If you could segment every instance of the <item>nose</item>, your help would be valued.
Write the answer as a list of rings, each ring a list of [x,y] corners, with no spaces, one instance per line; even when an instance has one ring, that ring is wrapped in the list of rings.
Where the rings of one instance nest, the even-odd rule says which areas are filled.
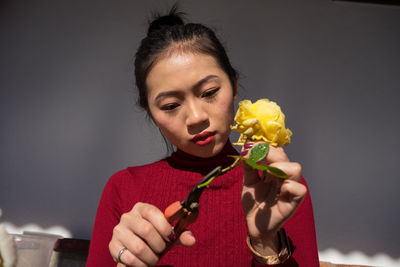
[[[189,127],[200,126],[205,123],[208,119],[208,115],[206,111],[202,106],[202,104],[195,101],[193,101],[188,104],[188,111],[186,121],[187,126]]]

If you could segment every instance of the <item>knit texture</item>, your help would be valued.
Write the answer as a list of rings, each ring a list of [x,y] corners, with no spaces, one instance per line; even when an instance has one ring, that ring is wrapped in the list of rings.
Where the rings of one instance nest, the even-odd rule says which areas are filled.
[[[105,187],[98,209],[95,222],[87,266],[116,266],[109,252],[108,245],[112,236],[112,230],[118,223],[122,214],[130,211],[137,202],[145,202],[153,205],[164,211],[168,205],[178,200],[183,200],[198,181],[207,173],[219,165],[223,167],[230,165],[234,160],[227,155],[237,155],[236,151],[228,142],[220,154],[212,158],[202,159],[187,154],[179,150],[167,158],[148,165],[127,168],[113,175]],[[176,246],[159,261],[159,266],[265,266],[254,261],[246,243],[247,230],[240,198],[241,194],[243,176],[242,167],[238,166],[232,170],[216,178],[203,193],[200,200],[199,215],[197,221],[188,227],[196,238],[196,244],[192,247]],[[313,216],[310,196],[307,192],[307,196],[294,215],[283,225],[296,248],[293,258],[280,266],[319,266]],[[305,184],[304,178],[301,183]]]

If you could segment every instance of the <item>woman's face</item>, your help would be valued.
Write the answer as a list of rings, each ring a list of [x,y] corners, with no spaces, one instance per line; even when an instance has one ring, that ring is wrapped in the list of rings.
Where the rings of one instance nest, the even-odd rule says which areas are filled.
[[[233,122],[234,112],[233,104],[236,94],[233,93],[232,86],[227,75],[219,66],[214,58],[204,54],[182,53],[175,53],[158,61],[149,73],[146,82],[148,93],[148,99],[149,111],[155,123],[161,130],[165,137],[175,146],[185,152],[203,158],[214,156],[220,152],[229,138],[230,126]]]

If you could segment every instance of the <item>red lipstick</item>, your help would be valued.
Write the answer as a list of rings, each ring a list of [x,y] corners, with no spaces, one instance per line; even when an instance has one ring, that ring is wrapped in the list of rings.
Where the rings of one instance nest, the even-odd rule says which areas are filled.
[[[198,145],[203,146],[210,144],[214,138],[216,133],[215,132],[205,131],[201,133],[194,136],[195,137],[191,140]]]

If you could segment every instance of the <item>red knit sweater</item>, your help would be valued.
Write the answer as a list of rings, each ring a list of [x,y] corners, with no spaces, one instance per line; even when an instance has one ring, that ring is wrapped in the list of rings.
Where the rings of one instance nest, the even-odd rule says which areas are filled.
[[[116,265],[109,252],[108,245],[111,239],[113,227],[118,224],[122,214],[131,210],[134,205],[139,201],[153,204],[163,211],[171,203],[185,198],[194,185],[206,174],[218,165],[225,167],[232,163],[232,159],[226,155],[238,154],[229,142],[220,154],[212,158],[204,159],[195,157],[178,150],[169,157],[160,161],[147,165],[128,168],[118,172],[112,176],[105,187],[97,212],[87,265],[89,267],[112,266]],[[179,266],[264,266],[255,262],[246,244],[247,229],[240,199],[243,175],[241,165],[237,167],[227,173],[215,179],[209,187],[203,193],[200,200],[199,216],[196,222],[188,227],[193,233],[196,239],[196,244],[192,247],[177,246],[162,258],[158,265]],[[306,197],[295,213],[284,225],[287,233],[296,248],[292,258],[279,266],[303,266],[308,267],[319,266],[314,220],[310,196],[307,192]],[[301,183],[305,184],[304,178]]]

